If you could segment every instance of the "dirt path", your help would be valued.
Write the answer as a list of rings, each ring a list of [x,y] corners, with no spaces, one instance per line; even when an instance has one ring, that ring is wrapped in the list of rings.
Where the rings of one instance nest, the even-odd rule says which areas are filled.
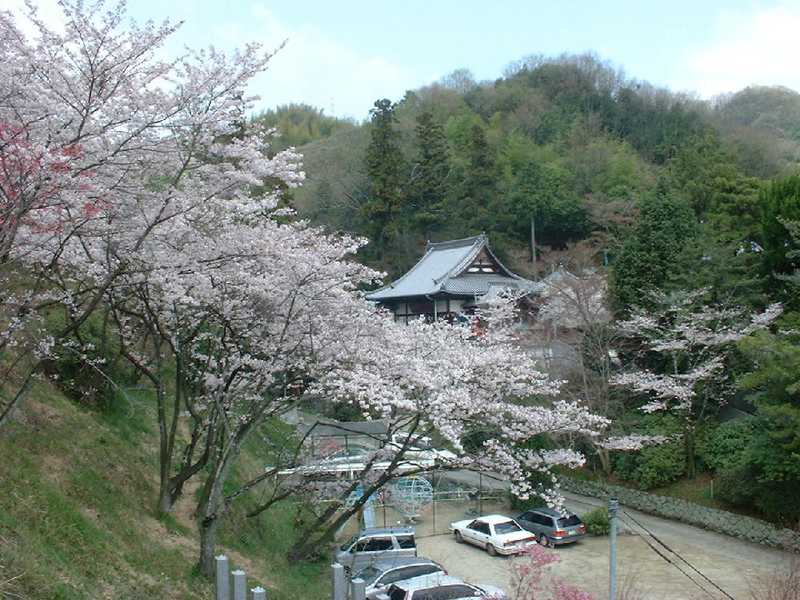
[[[737,600],[751,600],[750,585],[758,577],[767,576],[790,559],[790,554],[691,526],[625,509],[629,514]],[[727,598],[683,563],[677,563],[709,592],[704,592],[672,564],[665,561],[648,546],[647,542],[655,543],[647,536],[625,533],[619,537],[618,564],[620,586],[633,585],[638,593],[637,600],[691,600],[715,598]],[[420,554],[441,562],[450,573],[476,583],[488,583],[507,588],[514,559],[493,558],[474,546],[457,544],[449,534],[419,539]],[[551,573],[594,594],[599,599],[608,595],[608,538],[587,538],[578,543],[556,549],[561,561],[550,569]],[[598,499],[566,494],[568,509],[580,513],[604,503]],[[629,529],[639,529],[632,521]]]

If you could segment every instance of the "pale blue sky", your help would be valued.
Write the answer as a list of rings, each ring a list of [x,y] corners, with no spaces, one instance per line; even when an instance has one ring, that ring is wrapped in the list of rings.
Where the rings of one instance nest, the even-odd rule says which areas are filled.
[[[739,0],[590,0],[509,0],[493,2],[465,0],[411,0],[388,2],[357,0],[319,1],[227,0],[129,0],[129,12],[137,18],[186,20],[177,36],[176,45],[233,47],[248,41],[259,41],[272,48],[286,38],[289,44],[273,60],[270,71],[253,84],[265,107],[292,101],[305,101],[339,115],[363,118],[377,97],[400,98],[404,91],[430,82],[462,66],[471,70],[479,80],[499,77],[507,64],[528,54],[594,51],[624,69],[628,75],[678,90],[694,90],[703,98],[751,84],[780,84],[800,90],[800,33],[800,0],[765,1]],[[0,0],[0,4],[18,3],[22,0]]]

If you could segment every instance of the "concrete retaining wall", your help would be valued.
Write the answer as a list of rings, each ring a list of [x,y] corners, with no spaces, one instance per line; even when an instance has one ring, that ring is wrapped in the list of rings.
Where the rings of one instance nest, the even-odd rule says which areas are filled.
[[[697,526],[757,543],[777,547],[800,554],[800,533],[757,519],[699,505],[682,499],[659,496],[638,490],[596,482],[560,477],[561,488],[566,491],[582,495],[600,498],[617,497],[621,505],[655,515]]]

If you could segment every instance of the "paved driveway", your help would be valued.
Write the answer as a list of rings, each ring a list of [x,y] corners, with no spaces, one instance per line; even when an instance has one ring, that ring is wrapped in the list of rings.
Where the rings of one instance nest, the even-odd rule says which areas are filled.
[[[756,578],[775,572],[776,568],[789,560],[790,554],[781,551],[626,509],[637,520],[737,600],[751,600],[750,585]],[[655,544],[649,537],[632,534],[629,529],[618,537],[618,566],[621,585],[633,584],[638,594],[617,600],[646,600],[694,600],[705,598],[727,598],[684,564],[679,565],[710,591],[710,595],[703,592],[674,566],[665,561],[648,546],[646,539]],[[419,554],[441,562],[451,574],[475,583],[489,583],[508,589],[513,558],[491,557],[477,547],[456,543],[452,536],[442,535],[418,539]],[[587,538],[580,542],[556,549],[560,562],[550,567],[549,572],[595,595],[599,600],[608,596],[608,538]],[[580,514],[602,503],[596,499],[566,494],[568,508]]]

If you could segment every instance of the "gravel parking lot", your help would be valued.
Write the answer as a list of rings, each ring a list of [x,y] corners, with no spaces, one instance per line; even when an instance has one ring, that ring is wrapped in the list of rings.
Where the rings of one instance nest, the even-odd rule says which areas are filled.
[[[791,557],[788,553],[634,511],[626,511],[737,600],[751,600],[750,585],[758,577],[772,574]],[[684,600],[706,598],[727,598],[684,564],[679,565],[711,592],[706,594],[675,567],[661,558],[647,544],[648,537],[631,533],[628,527],[619,537],[618,552],[618,566],[621,584],[633,582],[638,593],[636,600],[655,599]],[[508,589],[513,562],[516,558],[491,557],[475,546],[456,543],[451,534],[418,539],[419,553],[442,563],[450,573],[471,582],[493,584]],[[601,598],[608,593],[608,538],[587,537],[580,542],[555,549],[561,561],[551,567],[548,572]],[[600,504],[596,499],[568,495],[568,508],[579,514]]]

